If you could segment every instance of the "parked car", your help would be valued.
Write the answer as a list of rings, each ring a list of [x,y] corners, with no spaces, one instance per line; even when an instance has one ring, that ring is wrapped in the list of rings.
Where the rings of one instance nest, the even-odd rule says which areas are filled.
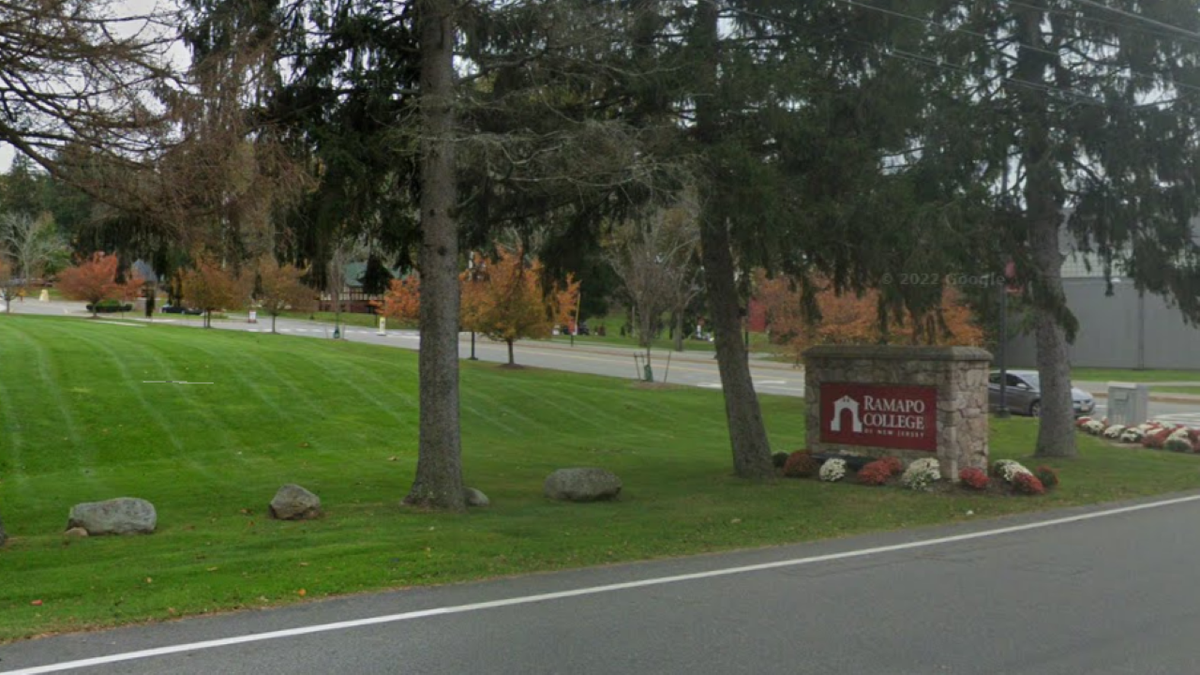
[[[1008,370],[1007,374],[1005,400],[1006,407],[1012,413],[1028,415],[1035,417],[1040,415],[1042,397],[1038,372],[1031,370]],[[1076,417],[1090,414],[1095,408],[1094,398],[1087,392],[1073,387],[1071,391],[1074,413]],[[1001,374],[997,371],[992,371],[988,380],[989,404],[994,410],[1000,407],[1000,390]]]
[[[173,314],[200,315],[204,314],[203,310],[197,309],[186,308],[182,306],[175,306],[167,305],[161,308],[162,313]]]

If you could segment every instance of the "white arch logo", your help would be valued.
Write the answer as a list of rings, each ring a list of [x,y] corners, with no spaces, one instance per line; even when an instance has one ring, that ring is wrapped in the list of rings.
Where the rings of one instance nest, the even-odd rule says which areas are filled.
[[[830,428],[831,432],[841,432],[842,428],[842,412],[849,410],[852,417],[852,429],[854,433],[863,433],[863,427],[859,410],[860,404],[848,395],[834,402],[833,413]]]

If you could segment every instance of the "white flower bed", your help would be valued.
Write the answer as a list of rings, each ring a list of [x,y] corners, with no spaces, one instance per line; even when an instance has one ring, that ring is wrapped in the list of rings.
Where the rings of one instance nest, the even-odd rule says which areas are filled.
[[[1120,441],[1126,443],[1140,443],[1146,434],[1138,428],[1131,428],[1123,432],[1119,438]]]
[[[1032,472],[1018,462],[1011,460],[999,460],[993,465],[994,472],[1002,478],[1006,483],[1012,483],[1016,476],[1020,474],[1032,474]]]
[[[923,458],[912,462],[907,468],[901,477],[901,483],[910,489],[917,490],[926,490],[931,485],[941,479],[940,462],[935,458]]]
[[[1103,433],[1104,438],[1116,439],[1120,437],[1122,433],[1126,430],[1126,427],[1122,425],[1113,425],[1106,428]]]
[[[1092,420],[1083,425],[1083,430],[1088,433],[1094,435],[1100,435],[1106,428],[1102,421]]]
[[[1181,439],[1188,440],[1189,438],[1188,429],[1183,427],[1175,429],[1168,437],[1168,440],[1177,439]]]
[[[820,480],[830,482],[835,482],[841,480],[846,475],[846,462],[842,459],[834,458],[826,461],[820,466],[819,475]]]

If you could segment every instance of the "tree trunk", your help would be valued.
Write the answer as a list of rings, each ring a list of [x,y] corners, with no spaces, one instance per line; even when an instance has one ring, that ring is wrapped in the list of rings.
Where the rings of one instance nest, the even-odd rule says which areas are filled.
[[[683,339],[683,312],[677,311],[674,315],[674,351],[679,352],[684,352]]]
[[[1030,224],[1030,251],[1033,264],[1033,290],[1038,368],[1041,392],[1039,428],[1035,455],[1045,457],[1074,457],[1077,453],[1065,324],[1072,319],[1066,304],[1061,275],[1063,256],[1060,250],[1059,236],[1063,221],[1062,204],[1064,197],[1061,175],[1056,163],[1050,129],[1048,92],[1042,89],[1022,88],[1018,94],[1022,128],[1017,140],[1026,172],[1024,191],[1026,215]],[[1048,50],[1043,32],[1045,17],[1042,10],[1028,7],[1015,10],[1020,45],[1016,70],[1018,77],[1030,82],[1042,83],[1052,68],[1053,52]]]
[[[272,334],[276,334],[276,323],[277,315],[273,314],[272,315],[272,331],[271,329]]]
[[[514,350],[514,341],[515,340],[511,339],[506,340],[508,353],[508,365],[515,365]]]
[[[454,127],[454,0],[422,0],[419,6],[421,49],[420,221],[422,230],[420,261],[422,301],[420,307],[419,394],[420,409],[418,459],[415,479],[405,503],[424,507],[457,511],[465,510],[461,463],[458,342],[459,317],[458,234],[453,208],[456,201],[455,154],[452,135]]]
[[[733,455],[735,473],[741,477],[762,479],[774,476],[770,447],[749,368],[746,350],[741,338],[738,299],[734,282],[732,258],[728,233],[724,223],[714,223],[705,217],[702,226],[702,258],[705,269],[706,286]]]
[[[738,296],[735,284],[733,259],[727,221],[711,196],[702,208],[700,219],[701,257],[721,379],[736,476],[763,480],[774,476],[770,447],[750,372],[746,350],[741,340]],[[696,8],[696,24],[692,38],[706,60],[697,84],[695,134],[706,155],[720,141],[719,116],[716,108],[719,53],[719,6],[713,2],[700,2]],[[721,182],[719,176],[711,176],[708,189],[719,190]]]

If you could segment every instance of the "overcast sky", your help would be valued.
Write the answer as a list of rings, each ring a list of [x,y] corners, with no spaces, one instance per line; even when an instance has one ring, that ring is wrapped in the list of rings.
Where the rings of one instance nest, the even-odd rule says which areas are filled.
[[[154,12],[166,12],[175,9],[176,5],[173,0],[120,0],[117,5],[124,8],[122,12],[126,15],[143,14]],[[14,149],[8,144],[0,140],[0,173],[5,173],[10,169],[14,154]],[[178,58],[182,57],[186,61],[186,53],[180,45]]]

